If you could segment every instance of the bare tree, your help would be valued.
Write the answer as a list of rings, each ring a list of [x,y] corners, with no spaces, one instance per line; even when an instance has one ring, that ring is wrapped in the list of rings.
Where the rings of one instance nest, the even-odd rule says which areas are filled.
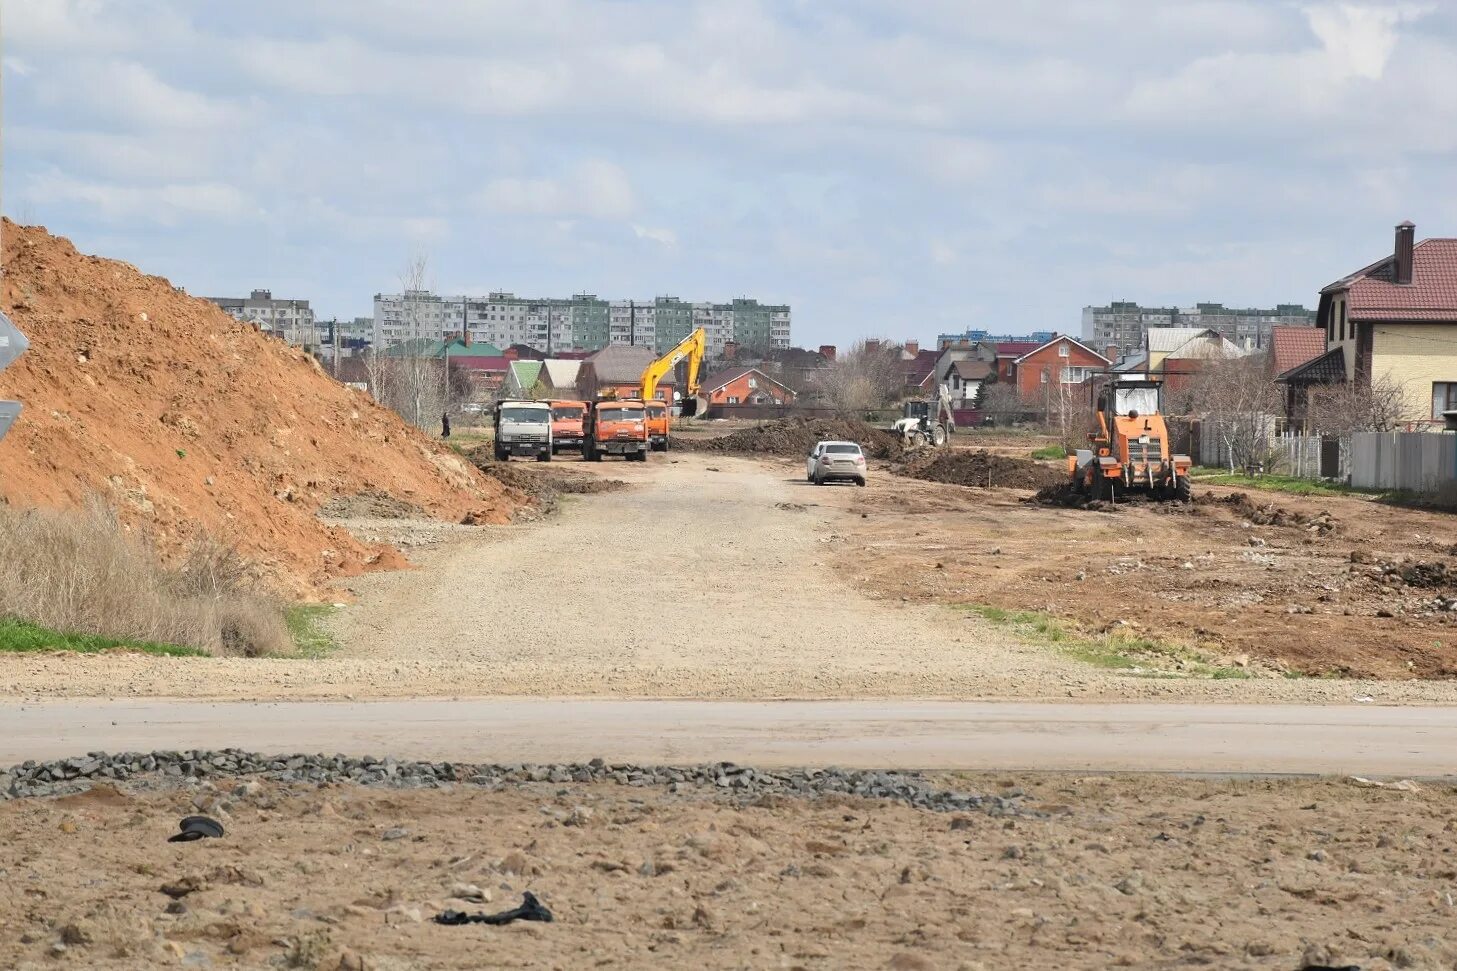
[[[445,352],[433,353],[440,331],[429,324],[427,309],[434,302],[428,286],[428,255],[417,251],[408,259],[400,277],[402,288],[402,324],[406,339],[382,363],[382,387],[388,396],[379,399],[409,422],[423,429],[436,427],[449,405],[450,383]]]
[[[899,345],[886,341],[860,341],[838,359],[822,378],[821,386],[826,402],[832,407],[844,414],[863,414],[884,408],[905,396],[905,366],[901,358]]]
[[[1384,374],[1365,384],[1350,382],[1312,387],[1309,392],[1307,418],[1310,431],[1316,434],[1345,436],[1355,432],[1394,431],[1412,419],[1405,385]]]
[[[1041,403],[1045,422],[1049,430],[1057,436],[1065,449],[1072,450],[1078,441],[1086,442],[1086,434],[1092,426],[1093,416],[1093,407],[1090,401],[1088,385],[1084,382],[1073,383],[1061,379],[1063,375],[1057,374],[1058,381],[1051,380],[1042,387]]]
[[[1015,384],[989,381],[980,384],[975,401],[975,406],[999,425],[1006,425],[1021,419],[1035,410],[1024,400]]]
[[[1250,355],[1207,361],[1193,377],[1187,390],[1187,398],[1191,411],[1200,418],[1205,432],[1217,435],[1226,461],[1232,471],[1254,465],[1268,465],[1272,456],[1273,416],[1280,412],[1282,404],[1281,394],[1273,379],[1270,363],[1266,355]]]

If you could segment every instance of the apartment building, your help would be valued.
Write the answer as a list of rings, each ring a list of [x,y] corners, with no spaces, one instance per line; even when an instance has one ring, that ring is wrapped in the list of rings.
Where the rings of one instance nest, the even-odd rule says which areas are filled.
[[[1198,303],[1191,307],[1145,307],[1130,301],[1114,301],[1104,307],[1084,307],[1082,313],[1081,339],[1084,343],[1101,351],[1116,347],[1115,358],[1142,350],[1146,332],[1151,328],[1187,328],[1210,329],[1243,348],[1263,349],[1270,346],[1273,328],[1277,326],[1316,326],[1316,313],[1298,304],[1282,304],[1270,309],[1244,308],[1228,308],[1220,303]]]
[[[236,319],[256,324],[262,331],[278,336],[294,346],[317,349],[319,342],[319,335],[309,300],[293,299],[275,299],[268,289],[254,289],[247,298],[214,297],[206,298]]]
[[[472,341],[505,347],[522,343],[548,354],[573,350],[595,350],[611,345],[650,347],[662,354],[698,327],[705,329],[710,354],[720,354],[727,343],[766,350],[790,347],[791,311],[788,305],[769,305],[744,297],[725,303],[690,303],[672,295],[647,300],[607,300],[586,292],[566,298],[527,298],[500,291],[483,296],[441,296],[425,290],[374,296],[374,343],[383,349],[413,338],[442,340],[468,332]]]

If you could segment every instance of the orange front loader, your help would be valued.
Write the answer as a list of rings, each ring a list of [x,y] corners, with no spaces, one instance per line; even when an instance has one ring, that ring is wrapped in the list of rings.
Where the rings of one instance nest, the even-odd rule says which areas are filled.
[[[1130,491],[1144,493],[1156,499],[1187,501],[1191,496],[1191,483],[1188,475],[1192,462],[1189,456],[1170,454],[1168,427],[1160,411],[1160,386],[1157,382],[1136,380],[1110,383],[1103,386],[1098,395],[1097,412],[1097,429],[1089,435],[1090,449],[1080,449],[1068,459],[1068,470],[1075,492],[1099,498],[1115,499],[1119,495]]]

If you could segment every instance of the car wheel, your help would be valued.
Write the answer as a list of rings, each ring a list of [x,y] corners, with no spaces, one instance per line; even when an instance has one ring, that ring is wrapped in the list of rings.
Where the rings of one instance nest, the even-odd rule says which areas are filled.
[[[860,477],[855,480],[857,485],[862,488],[866,486],[866,480],[864,477]]]

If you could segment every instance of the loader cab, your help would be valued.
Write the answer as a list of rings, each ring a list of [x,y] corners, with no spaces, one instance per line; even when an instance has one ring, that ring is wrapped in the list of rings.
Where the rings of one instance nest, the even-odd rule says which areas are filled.
[[[1161,387],[1160,382],[1148,381],[1125,381],[1106,385],[1100,394],[1099,407],[1107,420],[1117,417],[1127,418],[1133,415],[1144,416],[1161,413],[1160,401]]]

